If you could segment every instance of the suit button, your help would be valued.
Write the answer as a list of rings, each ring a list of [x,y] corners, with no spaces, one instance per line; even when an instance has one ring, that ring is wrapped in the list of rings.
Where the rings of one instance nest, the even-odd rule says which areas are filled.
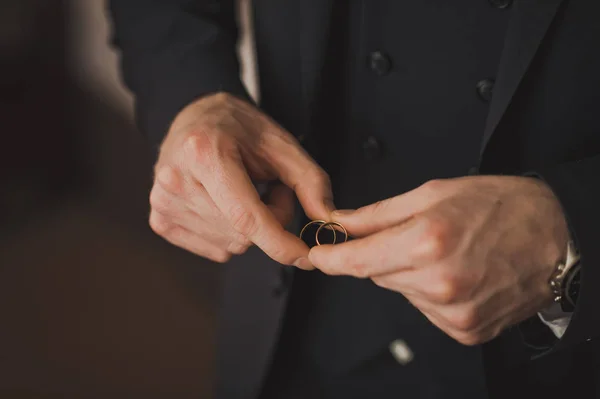
[[[374,51],[376,52],[371,53],[369,57],[369,66],[372,71],[378,75],[381,76],[387,75],[391,69],[392,66],[390,58],[385,54],[379,51]]]
[[[402,365],[406,365],[412,361],[414,357],[414,355],[412,351],[405,341],[400,339],[397,339],[391,342],[389,346],[390,352],[397,362]]]
[[[469,176],[474,176],[479,174],[479,167],[475,166],[469,168],[468,173]]]
[[[493,94],[494,80],[490,79],[484,79],[480,81],[479,81],[476,86],[477,92],[479,96],[482,100],[486,102],[490,102]]]
[[[366,159],[371,160],[375,160],[380,158],[382,152],[380,143],[375,137],[369,136],[363,143],[363,152]]]
[[[507,8],[512,4],[512,0],[488,0],[490,4],[494,7],[499,9],[503,9]]]

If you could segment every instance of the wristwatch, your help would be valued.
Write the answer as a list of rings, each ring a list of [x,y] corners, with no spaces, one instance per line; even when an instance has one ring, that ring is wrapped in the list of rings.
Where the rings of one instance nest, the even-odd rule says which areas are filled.
[[[569,241],[567,249],[567,255],[565,259],[560,261],[555,271],[549,281],[550,287],[554,296],[554,301],[559,303],[564,312],[573,312],[578,299],[580,283],[581,266],[580,265],[580,258],[573,242]]]

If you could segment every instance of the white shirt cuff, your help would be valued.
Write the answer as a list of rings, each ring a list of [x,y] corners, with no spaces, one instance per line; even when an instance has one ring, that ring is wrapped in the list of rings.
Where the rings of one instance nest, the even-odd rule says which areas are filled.
[[[561,307],[559,303],[554,303],[550,307],[541,311],[537,313],[543,323],[549,327],[554,334],[558,339],[562,338],[571,320],[572,313],[564,312]]]

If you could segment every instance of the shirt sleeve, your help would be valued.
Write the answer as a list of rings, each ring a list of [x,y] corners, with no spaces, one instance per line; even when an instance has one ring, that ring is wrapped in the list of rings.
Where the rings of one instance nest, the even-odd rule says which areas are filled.
[[[562,338],[566,330],[570,323],[572,314],[567,312],[562,311],[560,304],[554,303],[553,305],[546,309],[537,313],[541,320],[552,332],[558,339]]]

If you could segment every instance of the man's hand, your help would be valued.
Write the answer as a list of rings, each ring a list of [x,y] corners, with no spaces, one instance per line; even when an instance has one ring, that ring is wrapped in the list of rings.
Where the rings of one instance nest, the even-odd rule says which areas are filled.
[[[504,329],[529,317],[550,304],[552,297],[548,282],[556,264],[566,253],[568,230],[560,205],[550,189],[542,182],[531,178],[490,176],[481,176],[431,181],[408,193],[352,211],[335,211],[330,218],[343,224],[355,239],[343,244],[312,247],[309,257],[310,261],[325,273],[370,278],[379,286],[401,293],[436,325],[456,340],[467,345],[483,343],[495,337]]]
[[[226,94],[216,94],[201,99],[190,105],[178,115],[162,145],[155,169],[155,180],[150,196],[151,211],[149,222],[155,232],[173,244],[217,262],[226,262],[232,255],[244,252],[254,243],[275,261],[308,269],[312,268],[307,258],[309,248],[298,238],[283,228],[293,217],[294,191],[309,217],[324,218],[333,210],[332,196],[328,176],[301,147],[294,137],[249,103]],[[262,201],[253,184],[257,181],[268,181],[276,179],[284,183],[273,189],[266,204]]]

